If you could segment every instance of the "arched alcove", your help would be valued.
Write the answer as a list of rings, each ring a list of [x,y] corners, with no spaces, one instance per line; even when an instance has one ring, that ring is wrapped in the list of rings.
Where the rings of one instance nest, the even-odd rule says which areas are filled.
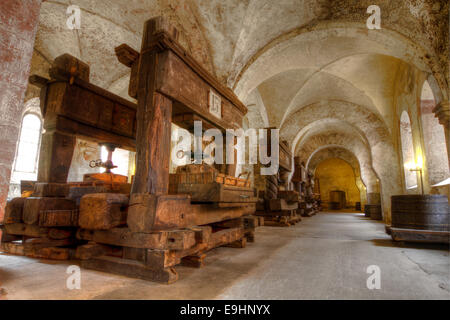
[[[443,126],[440,124],[433,111],[436,105],[436,101],[431,87],[427,80],[425,81],[422,88],[420,104],[420,110],[423,133],[423,138],[425,150],[426,162],[426,166],[428,174],[429,184],[432,185],[437,184],[450,177],[448,162],[448,155],[446,149],[445,135]]]
[[[317,166],[325,160],[329,159],[334,158],[340,159],[345,161],[352,167],[355,177],[357,187],[360,193],[360,201],[362,205],[365,205],[367,201],[366,192],[367,194],[367,188],[362,178],[362,173],[361,169],[360,162],[354,153],[345,147],[339,146],[324,146],[317,149],[309,158],[307,165],[307,169],[315,173]]]
[[[315,177],[320,187],[321,202],[326,203],[330,202],[330,192],[335,191],[341,191],[345,192],[346,198],[346,206],[354,206],[356,202],[361,202],[360,191],[357,186],[355,174],[351,165],[347,162],[338,158],[330,158],[321,162],[317,167],[315,171]]]
[[[417,176],[416,172],[410,170],[411,168],[416,166],[416,162],[415,157],[413,141],[412,130],[410,118],[407,112],[403,110],[400,120],[400,133],[401,141],[402,157],[404,166],[405,186],[407,190],[417,188]]]

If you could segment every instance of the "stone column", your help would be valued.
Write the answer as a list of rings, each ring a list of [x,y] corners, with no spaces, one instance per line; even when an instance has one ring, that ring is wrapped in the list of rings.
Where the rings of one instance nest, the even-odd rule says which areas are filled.
[[[0,127],[0,221],[3,221],[4,209],[8,192],[12,165],[14,160],[21,122],[24,95],[28,84],[28,79],[36,32],[38,26],[41,0],[0,0],[0,7]]]
[[[450,108],[449,101],[441,101],[433,110],[435,116],[439,119],[439,123],[443,125],[444,129],[447,148],[447,152],[449,161],[449,167],[450,165]]]

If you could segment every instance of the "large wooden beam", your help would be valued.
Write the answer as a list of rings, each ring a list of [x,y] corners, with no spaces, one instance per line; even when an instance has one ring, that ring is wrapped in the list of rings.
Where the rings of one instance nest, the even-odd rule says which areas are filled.
[[[141,51],[139,58],[138,88],[137,93],[138,97],[137,116],[136,139],[137,143],[136,164],[136,172],[132,190],[133,194],[140,193],[163,194],[167,194],[169,185],[169,166],[170,156],[171,134],[172,101],[162,95],[155,92],[157,72],[158,53],[154,45],[154,34],[158,27],[158,22],[155,18],[146,22],[144,29]]]
[[[150,100],[143,111],[139,105],[138,112],[137,136],[136,173],[132,189],[132,193],[147,193],[163,195],[168,193],[169,185],[169,171],[171,136],[171,121],[172,104],[170,100],[159,94],[155,94],[151,102]]]
[[[190,196],[182,195],[176,195],[158,196],[150,194],[132,194],[130,198],[127,223],[131,231],[148,233],[157,230],[166,230],[182,228],[186,228],[199,225],[204,225],[225,220],[237,218],[246,215],[251,214],[255,211],[256,207],[255,203],[248,203],[248,205],[232,208],[222,208],[214,204],[190,204]]]
[[[88,269],[117,274],[140,279],[170,284],[178,280],[178,274],[174,268],[169,268],[156,270],[145,267],[145,264],[139,261],[128,259],[124,259],[116,257],[103,256],[96,258],[82,261],[81,266]]]
[[[23,220],[23,210],[25,199],[26,198],[15,198],[13,199],[7,203],[5,210],[5,214],[4,218],[3,223],[7,224],[16,223],[21,223]]]
[[[43,135],[40,153],[38,176],[38,181],[50,183],[66,183],[77,137],[100,142],[110,142],[118,144],[124,149],[135,150],[135,135],[136,105],[99,87],[89,83],[89,66],[71,55],[65,54],[56,58],[49,72],[51,80],[36,76],[31,76],[29,82],[41,88],[41,108],[44,118],[44,128],[46,132]]]
[[[87,194],[81,198],[79,212],[80,210],[79,219],[79,224],[81,228],[93,230],[108,230],[115,227],[126,224],[127,210],[129,199],[127,195],[110,193],[98,193],[94,194]]]
[[[450,231],[444,231],[424,230],[410,229],[398,228],[390,227],[390,235],[394,241],[416,242],[433,243],[437,243],[450,244]]]
[[[26,198],[23,209],[23,221],[27,224],[39,224],[40,216],[47,211],[62,210],[76,210],[76,203],[70,199],[60,198]]]
[[[13,223],[11,224],[7,224],[3,226],[3,228],[6,232],[8,234],[13,235],[17,235],[31,237],[45,237],[48,235],[49,229],[44,227],[41,227],[37,225],[30,225],[22,223]]]
[[[42,140],[39,160],[38,181],[42,182],[57,183],[66,183],[76,143],[76,137],[56,131],[48,125],[49,120],[46,119],[44,123],[44,127],[46,131],[42,136]]]
[[[248,109],[229,91],[195,62],[176,42],[177,31],[163,18],[157,17],[146,22],[144,29],[141,50],[139,54],[127,46],[118,47],[116,51],[121,62],[130,67],[138,64],[138,73],[133,75],[137,78],[137,94],[138,104],[137,108],[136,149],[136,171],[130,199],[127,222],[130,229],[135,232],[145,232],[190,227],[239,217],[253,212],[255,206],[251,204],[231,209],[212,206],[192,206],[188,196],[168,196],[171,131],[172,116],[187,113],[195,114],[208,121],[221,130],[240,127],[242,119]],[[211,114],[209,107],[209,93],[218,95],[221,100],[221,114]],[[231,166],[229,174],[234,175],[235,166]],[[239,202],[246,202],[239,197]]]
[[[82,240],[92,241],[103,244],[134,248],[141,248],[165,250],[167,249],[176,250],[184,250],[192,247],[195,243],[195,232],[191,230],[180,230],[145,233],[133,232],[127,228],[116,228],[109,230],[90,230],[80,229],[77,233],[77,237]]]

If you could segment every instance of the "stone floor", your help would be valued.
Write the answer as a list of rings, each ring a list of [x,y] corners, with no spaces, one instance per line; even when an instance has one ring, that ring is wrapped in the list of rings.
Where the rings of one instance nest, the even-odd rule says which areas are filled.
[[[68,290],[66,284],[68,263],[58,263],[0,254],[0,299],[450,299],[450,269],[449,250],[447,246],[435,245],[393,243],[385,233],[383,224],[366,218],[360,213],[340,213],[322,213],[310,218],[304,218],[302,222],[290,228],[263,227],[258,229],[256,242],[248,245],[245,249],[219,248],[212,251],[207,258],[207,266],[202,269],[177,267],[181,279],[173,285],[163,285],[94,271],[82,270],[81,290]],[[369,290],[366,284],[368,276],[367,267],[371,265],[379,266],[381,273],[381,289]]]

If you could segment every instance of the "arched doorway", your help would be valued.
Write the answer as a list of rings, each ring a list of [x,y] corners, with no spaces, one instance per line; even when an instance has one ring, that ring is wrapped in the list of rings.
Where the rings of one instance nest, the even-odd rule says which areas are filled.
[[[315,176],[320,186],[320,192],[322,203],[329,206],[328,204],[334,200],[330,196],[337,191],[345,192],[345,207],[354,207],[356,202],[361,202],[360,191],[358,188],[354,171],[350,164],[341,159],[335,158],[330,158],[321,162],[317,167],[315,172]]]

